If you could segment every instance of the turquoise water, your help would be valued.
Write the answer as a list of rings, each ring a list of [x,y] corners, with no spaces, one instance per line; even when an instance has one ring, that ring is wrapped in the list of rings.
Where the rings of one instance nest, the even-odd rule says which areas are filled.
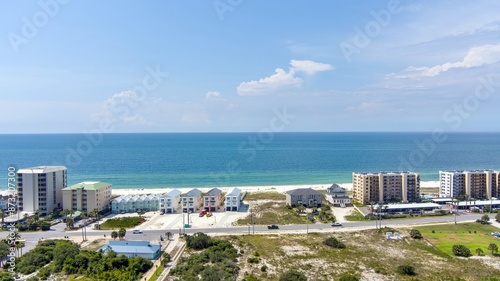
[[[11,165],[21,168],[43,165],[63,165],[68,167],[68,184],[94,180],[110,182],[116,188],[199,187],[228,186],[344,183],[351,182],[351,174],[355,171],[384,171],[407,170],[419,172],[423,181],[438,181],[438,170],[443,169],[500,169],[500,133],[479,133],[447,134],[445,141],[432,141],[430,133],[278,133],[263,135],[256,133],[166,133],[162,134],[104,134],[102,138],[89,139],[81,134],[0,135],[0,166],[4,172],[0,173],[0,183],[7,183],[7,168]],[[425,143],[422,149],[417,143]]]

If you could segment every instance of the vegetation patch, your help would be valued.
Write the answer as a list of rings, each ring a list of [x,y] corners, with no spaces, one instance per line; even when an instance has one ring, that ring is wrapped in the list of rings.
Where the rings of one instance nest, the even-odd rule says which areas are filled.
[[[420,227],[416,228],[421,232],[422,236],[440,250],[449,255],[453,255],[452,249],[453,245],[459,244],[475,251],[479,248],[483,250],[484,253],[492,253],[488,249],[489,244],[493,243],[498,245],[499,241],[497,237],[491,236],[491,232],[499,231],[498,229],[488,224],[468,223],[462,224],[451,224]]]
[[[286,200],[286,196],[284,193],[280,193],[276,192],[272,191],[274,192],[247,192],[247,193],[244,199],[246,201],[268,200],[279,201],[284,201]]]
[[[124,217],[120,218],[114,219],[109,219],[100,225],[100,229],[103,230],[114,230],[122,228],[132,228],[145,222],[145,219],[141,217]]]
[[[16,261],[16,265],[15,272],[24,275],[30,274],[38,270],[36,280],[40,279],[45,280],[54,275],[64,275],[66,280],[70,275],[73,280],[77,279],[83,281],[106,280],[120,281],[139,280],[152,266],[152,262],[144,258],[140,257],[128,258],[123,255],[117,256],[116,252],[110,251],[105,254],[101,251],[97,251],[80,250],[79,245],[67,240],[47,240],[41,242],[32,250],[24,255]],[[9,265],[4,266],[7,270]]]
[[[295,210],[286,206],[284,201],[276,202],[278,201],[272,201],[259,204],[255,204],[251,209],[251,213],[246,217],[235,222],[239,225],[248,225],[253,223],[259,225],[266,225],[275,224],[279,225],[286,224],[305,224],[306,222],[305,218],[301,217]]]

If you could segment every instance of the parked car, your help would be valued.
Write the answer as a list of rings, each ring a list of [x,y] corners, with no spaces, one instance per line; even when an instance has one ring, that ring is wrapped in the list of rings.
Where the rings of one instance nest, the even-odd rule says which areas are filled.
[[[134,229],[133,232],[133,234],[142,234],[143,233],[142,230],[136,229]]]
[[[342,226],[342,224],[338,222],[333,223],[331,226],[334,227],[338,227]]]
[[[164,215],[165,213],[166,212],[162,211],[161,210],[160,215]]]
[[[206,210],[202,210],[201,212],[200,210],[199,217],[201,217],[206,216],[204,215],[208,212]]]
[[[269,224],[268,229],[279,229],[278,225],[270,225]]]
[[[206,216],[207,218],[212,216],[212,214],[213,213],[209,212],[205,214],[207,215]]]

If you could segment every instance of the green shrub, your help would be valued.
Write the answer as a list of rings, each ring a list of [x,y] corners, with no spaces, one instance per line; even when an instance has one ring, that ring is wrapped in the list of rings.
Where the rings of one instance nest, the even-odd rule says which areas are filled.
[[[349,273],[344,273],[340,275],[339,280],[340,281],[358,281],[361,279],[357,276]]]
[[[414,239],[422,239],[422,235],[418,229],[412,229],[410,232],[410,237]]]
[[[338,240],[337,238],[333,237],[329,237],[323,241],[323,245],[324,244],[328,246],[339,249],[342,249],[346,247],[345,244]]]
[[[290,270],[285,272],[280,276],[279,281],[307,281],[307,277],[302,273],[298,271],[294,270]]]
[[[416,275],[414,266],[413,266],[409,264],[404,264],[397,267],[396,272],[402,275],[407,275],[411,276]]]
[[[262,272],[266,272],[268,268],[266,265],[262,265],[261,270]]]
[[[453,245],[452,250],[453,254],[456,256],[469,257],[472,255],[470,249],[463,245]]]
[[[255,263],[255,264],[260,262],[260,259],[256,257],[251,257],[247,259],[247,262],[250,263]]]

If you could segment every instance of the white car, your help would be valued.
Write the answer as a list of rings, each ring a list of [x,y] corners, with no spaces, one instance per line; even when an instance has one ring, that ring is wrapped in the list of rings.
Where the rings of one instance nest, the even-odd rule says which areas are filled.
[[[143,233],[142,230],[136,229],[134,231],[133,229],[133,234],[142,234]]]

